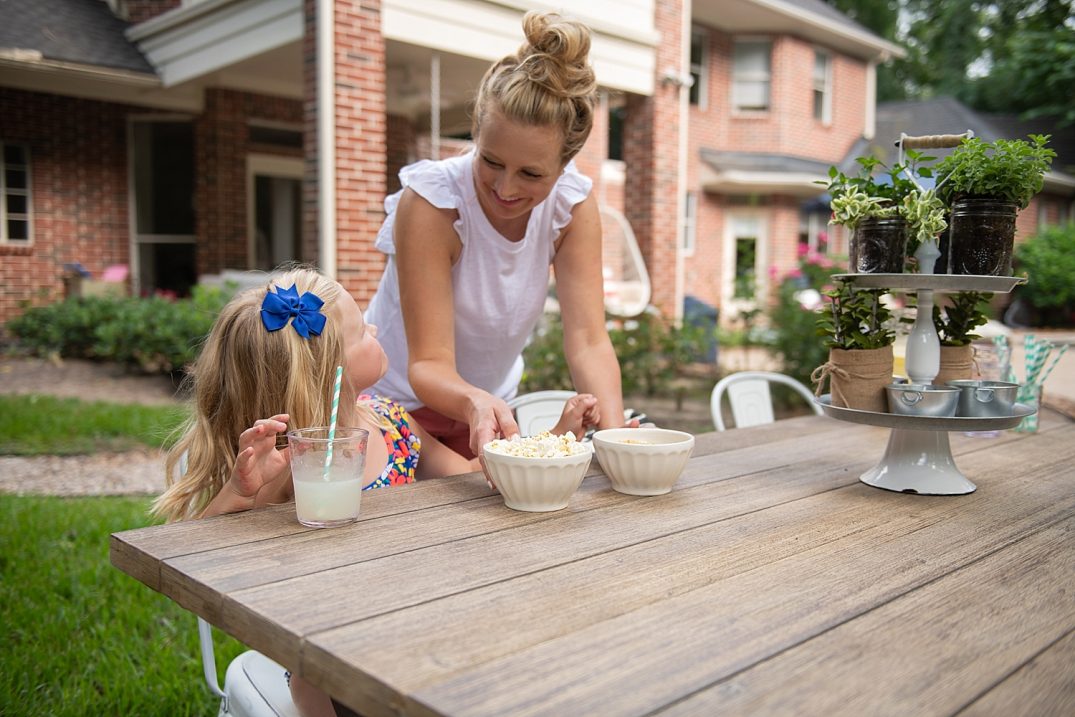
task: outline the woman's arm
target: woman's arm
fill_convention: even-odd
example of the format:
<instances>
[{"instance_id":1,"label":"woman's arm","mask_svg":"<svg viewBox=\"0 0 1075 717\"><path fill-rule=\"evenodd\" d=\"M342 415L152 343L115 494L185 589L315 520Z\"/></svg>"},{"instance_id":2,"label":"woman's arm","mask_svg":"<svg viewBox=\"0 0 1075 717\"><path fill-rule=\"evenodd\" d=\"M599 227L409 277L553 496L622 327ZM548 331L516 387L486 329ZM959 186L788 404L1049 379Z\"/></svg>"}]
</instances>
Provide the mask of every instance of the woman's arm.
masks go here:
<instances>
[{"instance_id":1,"label":"woman's arm","mask_svg":"<svg viewBox=\"0 0 1075 717\"><path fill-rule=\"evenodd\" d=\"M592 194L573 208L572 219L559 240L554 262L557 294L560 306L564 332L564 351L575 388L579 393L589 393L597 396L600 415L599 428L624 426L621 377L620 368L605 326L600 219L596 200Z\"/></svg>"},{"instance_id":2,"label":"woman's arm","mask_svg":"<svg viewBox=\"0 0 1075 717\"><path fill-rule=\"evenodd\" d=\"M504 401L468 383L458 374L455 361L454 330L454 307L451 271L463 247L453 226L457 213L453 210L439 210L409 188L404 193L396 210L395 233L396 261L409 356L408 377L416 396L427 406L441 414L467 423L471 430L471 448L479 448L492 438L519 432L510 411Z\"/></svg>"}]
</instances>

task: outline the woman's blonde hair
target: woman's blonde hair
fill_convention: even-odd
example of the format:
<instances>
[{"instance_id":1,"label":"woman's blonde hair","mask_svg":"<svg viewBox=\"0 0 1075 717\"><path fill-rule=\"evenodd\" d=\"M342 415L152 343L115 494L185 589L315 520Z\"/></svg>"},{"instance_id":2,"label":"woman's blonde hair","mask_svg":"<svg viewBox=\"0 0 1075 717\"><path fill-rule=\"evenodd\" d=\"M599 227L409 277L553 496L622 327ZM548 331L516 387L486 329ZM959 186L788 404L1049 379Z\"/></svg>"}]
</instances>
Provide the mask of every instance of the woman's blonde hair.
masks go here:
<instances>
[{"instance_id":1,"label":"woman's blonde hair","mask_svg":"<svg viewBox=\"0 0 1075 717\"><path fill-rule=\"evenodd\" d=\"M577 154L586 142L593 125L597 83L588 59L590 44L590 30L582 23L566 19L554 13L540 13L532 11L524 15L523 26L526 40L516 53L503 58L488 69L478 89L472 122L472 134L476 139L482 123L489 113L498 111L511 120L534 126L550 126L560 130L562 137L561 162L565 164Z\"/></svg>"},{"instance_id":2,"label":"woman's blonde hair","mask_svg":"<svg viewBox=\"0 0 1075 717\"><path fill-rule=\"evenodd\" d=\"M344 350L337 301L343 290L339 284L309 268L296 268L272 275L265 286L240 292L223 308L186 380L192 388L194 409L177 443L169 450L165 469L169 487L154 503L151 512L174 521L198 516L229 479L238 450L238 437L257 420L281 413L290 414L289 429L329 424L332 392L336 367L344 364ZM325 302L321 310L327 320L321 334L302 339L290 323L279 330L268 332L259 313L267 291L276 288L286 289L293 285L300 296L310 291ZM341 425L352 425L355 408L355 389L346 379L342 382L338 420ZM185 456L185 473L180 465Z\"/></svg>"}]
</instances>

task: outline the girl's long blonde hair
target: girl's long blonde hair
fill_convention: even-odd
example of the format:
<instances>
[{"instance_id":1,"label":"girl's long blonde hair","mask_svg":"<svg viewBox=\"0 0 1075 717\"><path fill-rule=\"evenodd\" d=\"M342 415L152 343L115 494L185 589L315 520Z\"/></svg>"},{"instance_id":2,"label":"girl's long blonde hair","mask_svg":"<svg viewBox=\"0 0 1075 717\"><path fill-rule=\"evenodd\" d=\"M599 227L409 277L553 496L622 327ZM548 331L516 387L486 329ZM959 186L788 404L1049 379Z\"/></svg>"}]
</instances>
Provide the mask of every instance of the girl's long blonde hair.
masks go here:
<instances>
[{"instance_id":1,"label":"girl's long blonde hair","mask_svg":"<svg viewBox=\"0 0 1075 717\"><path fill-rule=\"evenodd\" d=\"M250 289L237 294L220 313L186 381L192 388L194 409L178 442L169 450L166 461L167 490L153 503L152 512L169 520L180 520L198 516L229 479L237 455L239 435L257 420L281 413L290 414L289 429L329 424L336 367L344 364L344 351L337 299L343 290L338 283L309 268L299 268L272 275L264 287ZM304 340L290 324L270 333L261 321L260 308L269 288L287 288L293 285L300 296L309 291L325 301L321 310L327 320L322 333ZM341 387L338 424L353 425L356 389L345 380ZM179 466L185 456L185 473Z\"/></svg>"},{"instance_id":2,"label":"girl's long blonde hair","mask_svg":"<svg viewBox=\"0 0 1075 717\"><path fill-rule=\"evenodd\" d=\"M563 18L557 14L531 11L524 16L523 25L526 40L516 53L505 57L488 69L478 89L472 121L472 134L476 139L483 120L490 112L498 111L511 120L532 126L550 126L558 129L562 137L561 162L565 164L581 150L593 126L597 84L594 72L588 61L591 39L590 30L580 22Z\"/></svg>"}]
</instances>

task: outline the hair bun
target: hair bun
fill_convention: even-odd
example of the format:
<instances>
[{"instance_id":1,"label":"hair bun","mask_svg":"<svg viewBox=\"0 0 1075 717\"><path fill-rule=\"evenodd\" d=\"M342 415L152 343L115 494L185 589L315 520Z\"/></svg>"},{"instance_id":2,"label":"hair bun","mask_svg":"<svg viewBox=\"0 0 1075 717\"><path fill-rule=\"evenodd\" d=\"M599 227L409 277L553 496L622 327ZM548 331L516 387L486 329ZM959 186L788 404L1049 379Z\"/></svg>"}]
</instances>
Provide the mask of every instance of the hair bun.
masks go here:
<instances>
[{"instance_id":1,"label":"hair bun","mask_svg":"<svg viewBox=\"0 0 1075 717\"><path fill-rule=\"evenodd\" d=\"M586 26L576 21L568 20L555 13L541 13L530 10L523 19L523 27L528 47L525 45L519 56L537 53L545 55L565 65L586 65L590 48L590 32Z\"/></svg>"}]
</instances>

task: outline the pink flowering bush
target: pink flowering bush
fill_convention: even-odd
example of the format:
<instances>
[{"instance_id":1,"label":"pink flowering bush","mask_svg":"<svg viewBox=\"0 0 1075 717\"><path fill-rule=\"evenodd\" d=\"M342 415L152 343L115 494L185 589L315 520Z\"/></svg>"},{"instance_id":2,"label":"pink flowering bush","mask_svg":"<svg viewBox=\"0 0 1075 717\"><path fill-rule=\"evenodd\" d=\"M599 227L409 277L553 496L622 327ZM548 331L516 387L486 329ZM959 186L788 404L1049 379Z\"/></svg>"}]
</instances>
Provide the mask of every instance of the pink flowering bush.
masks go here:
<instances>
[{"instance_id":1,"label":"pink flowering bush","mask_svg":"<svg viewBox=\"0 0 1075 717\"><path fill-rule=\"evenodd\" d=\"M826 361L828 350L818 332L817 321L825 304L824 292L833 289L832 275L846 272L845 264L827 255L800 244L798 265L779 278L777 302L770 312L770 346L780 357L783 363L783 372L810 386L810 372Z\"/></svg>"}]
</instances>

